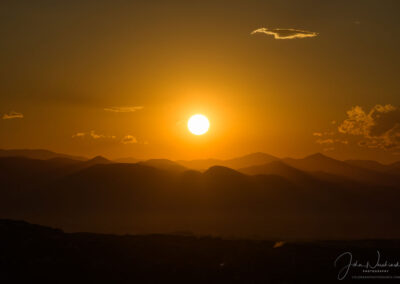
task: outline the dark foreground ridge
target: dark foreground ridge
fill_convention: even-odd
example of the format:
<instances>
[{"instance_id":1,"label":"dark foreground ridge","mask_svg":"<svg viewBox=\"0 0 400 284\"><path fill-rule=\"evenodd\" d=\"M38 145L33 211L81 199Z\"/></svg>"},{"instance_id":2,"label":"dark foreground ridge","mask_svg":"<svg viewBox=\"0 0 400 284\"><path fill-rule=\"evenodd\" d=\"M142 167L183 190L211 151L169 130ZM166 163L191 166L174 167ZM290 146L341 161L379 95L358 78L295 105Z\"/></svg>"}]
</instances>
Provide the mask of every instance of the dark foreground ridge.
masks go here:
<instances>
[{"instance_id":1,"label":"dark foreground ridge","mask_svg":"<svg viewBox=\"0 0 400 284\"><path fill-rule=\"evenodd\" d=\"M285 242L272 240L257 241L253 240L230 240L211 237L205 237L170 235L114 235L83 233L65 233L61 230L30 224L25 222L2 219L0 223L0 271L2 283L33 283L38 280L42 283L338 283L337 279L339 268L334 266L335 259L344 252L350 252L361 262L369 261L375 265L377 258L377 249L381 255L381 264L388 260L394 263L400 259L400 240L322 241ZM390 268L388 275L399 275L400 268ZM354 269L349 272L347 279L361 271ZM342 261L340 267L346 264Z\"/></svg>"}]
</instances>

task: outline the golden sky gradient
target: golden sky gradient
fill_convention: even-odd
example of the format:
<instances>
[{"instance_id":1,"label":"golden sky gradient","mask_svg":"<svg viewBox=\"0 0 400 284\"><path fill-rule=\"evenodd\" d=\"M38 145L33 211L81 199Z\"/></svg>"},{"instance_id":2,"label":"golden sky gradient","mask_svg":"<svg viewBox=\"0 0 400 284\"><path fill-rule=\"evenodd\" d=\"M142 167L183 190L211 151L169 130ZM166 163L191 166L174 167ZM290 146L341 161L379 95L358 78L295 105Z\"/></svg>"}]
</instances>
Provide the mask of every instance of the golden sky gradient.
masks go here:
<instances>
[{"instance_id":1,"label":"golden sky gradient","mask_svg":"<svg viewBox=\"0 0 400 284\"><path fill-rule=\"evenodd\" d=\"M0 78L0 148L41 148L86 156L103 155L109 158L121 157L187 159L204 158L227 158L260 151L281 157L287 156L300 157L317 151L340 159L351 158L374 159L386 162L400 160L400 133L398 67L400 63L399 49L400 37L399 2L386 0L332 1L115 1L40 1L1 1L0 6L1 53ZM211 127L205 135L196 136L187 131L187 119L198 112L209 117Z\"/></svg>"}]
</instances>

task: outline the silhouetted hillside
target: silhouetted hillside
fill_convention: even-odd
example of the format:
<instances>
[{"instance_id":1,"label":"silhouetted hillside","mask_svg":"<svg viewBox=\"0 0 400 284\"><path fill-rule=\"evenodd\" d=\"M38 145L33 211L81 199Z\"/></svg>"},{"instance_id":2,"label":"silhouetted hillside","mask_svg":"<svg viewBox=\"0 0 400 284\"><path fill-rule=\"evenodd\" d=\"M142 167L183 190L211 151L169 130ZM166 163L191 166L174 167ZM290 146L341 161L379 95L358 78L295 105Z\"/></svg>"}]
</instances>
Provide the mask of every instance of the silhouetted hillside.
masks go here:
<instances>
[{"instance_id":1,"label":"silhouetted hillside","mask_svg":"<svg viewBox=\"0 0 400 284\"><path fill-rule=\"evenodd\" d=\"M135 163L140 162L140 160L132 157L126 157L122 158L114 159L115 162L120 163Z\"/></svg>"},{"instance_id":2,"label":"silhouetted hillside","mask_svg":"<svg viewBox=\"0 0 400 284\"><path fill-rule=\"evenodd\" d=\"M237 158L232 159L224 161L223 166L229 167L234 169L238 169L252 166L257 165L265 164L272 161L278 160L279 159L271 155L265 153L257 152L259 153L254 153Z\"/></svg>"},{"instance_id":3,"label":"silhouetted hillside","mask_svg":"<svg viewBox=\"0 0 400 284\"><path fill-rule=\"evenodd\" d=\"M338 176L345 177L349 179L361 182L385 185L392 185L398 183L398 177L392 175L387 173L383 173L375 171L362 167L357 166L353 163L349 163L333 159L322 154L318 153L313 155L308 156L302 159L296 159L288 158L281 160L285 163L293 167L306 172L322 172Z\"/></svg>"},{"instance_id":4,"label":"silhouetted hillside","mask_svg":"<svg viewBox=\"0 0 400 284\"><path fill-rule=\"evenodd\" d=\"M43 184L51 181L68 173L69 169L74 167L81 163L86 163L80 161L61 158L56 158L48 160L41 160L22 157L4 157L0 159L0 182L2 193L9 192L9 193L18 194L18 191L22 191L27 189L31 189Z\"/></svg>"},{"instance_id":5,"label":"silhouetted hillside","mask_svg":"<svg viewBox=\"0 0 400 284\"><path fill-rule=\"evenodd\" d=\"M384 165L376 161L368 160L346 160L345 162L351 165L362 168L374 171L382 172L386 172L390 170L391 167L388 165Z\"/></svg>"},{"instance_id":6,"label":"silhouetted hillside","mask_svg":"<svg viewBox=\"0 0 400 284\"><path fill-rule=\"evenodd\" d=\"M400 161L398 162L396 162L390 165L390 170L389 168L388 173L396 175L400 175Z\"/></svg>"},{"instance_id":7,"label":"silhouetted hillside","mask_svg":"<svg viewBox=\"0 0 400 284\"><path fill-rule=\"evenodd\" d=\"M53 158L48 160L34 159L23 157L2 157L0 160L0 192L3 197L8 197L3 201L5 207L13 207L13 204L6 201L7 199L13 199L21 197L26 197L25 195L32 190L32 194L35 195L39 189L63 177L79 171L97 164L109 163L105 158L97 158L86 161L81 161L64 158Z\"/></svg>"},{"instance_id":8,"label":"silhouetted hillside","mask_svg":"<svg viewBox=\"0 0 400 284\"><path fill-rule=\"evenodd\" d=\"M200 159L198 160L192 160L184 161L186 160L181 160L175 161L178 163L190 169L199 170L205 170L213 166L218 165L222 165L223 163L223 161L222 160L214 159Z\"/></svg>"},{"instance_id":9,"label":"silhouetted hillside","mask_svg":"<svg viewBox=\"0 0 400 284\"><path fill-rule=\"evenodd\" d=\"M203 176L214 178L221 178L229 180L235 179L239 179L244 178L243 174L242 174L237 171L227 167L221 166L214 166L212 167L211 167L203 173Z\"/></svg>"},{"instance_id":10,"label":"silhouetted hillside","mask_svg":"<svg viewBox=\"0 0 400 284\"><path fill-rule=\"evenodd\" d=\"M334 266L335 259L345 252L351 252L355 259L363 263L367 261L375 264L378 250L381 255L382 263L386 260L396 262L400 251L400 240L324 241L256 240L236 240L202 236L150 235L107 235L88 233L65 233L60 230L13 220L0 220L0 272L2 282L7 283L186 283L337 283L340 269L346 264L345 260L338 262L338 266ZM389 268L389 273L366 273L370 276L398 275L398 268ZM345 279L350 280L353 275L364 275L361 268L351 268Z\"/></svg>"},{"instance_id":11,"label":"silhouetted hillside","mask_svg":"<svg viewBox=\"0 0 400 284\"><path fill-rule=\"evenodd\" d=\"M144 161L138 163L140 164L160 169L178 173L183 172L188 170L187 168L175 162L165 159L152 159Z\"/></svg>"},{"instance_id":12,"label":"silhouetted hillside","mask_svg":"<svg viewBox=\"0 0 400 284\"><path fill-rule=\"evenodd\" d=\"M46 160L56 158L64 158L76 160L80 160L82 161L87 159L85 157L75 156L64 154L56 153L48 150L38 149L14 149L4 150L0 149L0 157L24 157L33 159L37 159Z\"/></svg>"},{"instance_id":13,"label":"silhouetted hillside","mask_svg":"<svg viewBox=\"0 0 400 284\"><path fill-rule=\"evenodd\" d=\"M236 158L226 160L208 159L200 160L182 161L184 160L176 161L180 164L188 168L199 170L205 170L213 166L221 166L228 167L234 169L238 169L258 165L264 164L279 159L271 155L263 153L254 153Z\"/></svg>"},{"instance_id":14,"label":"silhouetted hillside","mask_svg":"<svg viewBox=\"0 0 400 284\"><path fill-rule=\"evenodd\" d=\"M309 182L313 179L309 174L290 166L281 161L273 161L266 164L239 169L240 172L251 175L277 175L288 179L296 183L301 182Z\"/></svg>"}]
</instances>

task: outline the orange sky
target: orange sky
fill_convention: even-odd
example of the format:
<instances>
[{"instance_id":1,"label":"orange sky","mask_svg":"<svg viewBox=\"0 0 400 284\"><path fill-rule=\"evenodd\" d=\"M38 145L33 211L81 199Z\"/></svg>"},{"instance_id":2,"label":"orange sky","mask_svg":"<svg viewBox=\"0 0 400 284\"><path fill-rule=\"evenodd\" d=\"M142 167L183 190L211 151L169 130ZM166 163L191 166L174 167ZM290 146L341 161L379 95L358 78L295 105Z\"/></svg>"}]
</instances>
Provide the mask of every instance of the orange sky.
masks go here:
<instances>
[{"instance_id":1,"label":"orange sky","mask_svg":"<svg viewBox=\"0 0 400 284\"><path fill-rule=\"evenodd\" d=\"M226 158L259 151L279 156L299 157L315 152L323 152L333 157L375 159L386 162L398 160L400 151L399 107L400 101L398 80L400 24L398 13L399 1L229 1L134 1L56 1L36 1L2 1L0 9L1 48L0 85L0 148L44 148L60 152L89 156L101 154L110 158L121 157L187 159L215 157ZM206 114L211 124L210 131L202 136L195 136L186 131L187 118L196 113ZM363 108L364 118L356 121L345 113L357 105ZM342 123L352 124L363 131L338 131ZM392 105L389 112L378 111L377 105ZM262 27L264 32L250 33Z\"/></svg>"}]
</instances>

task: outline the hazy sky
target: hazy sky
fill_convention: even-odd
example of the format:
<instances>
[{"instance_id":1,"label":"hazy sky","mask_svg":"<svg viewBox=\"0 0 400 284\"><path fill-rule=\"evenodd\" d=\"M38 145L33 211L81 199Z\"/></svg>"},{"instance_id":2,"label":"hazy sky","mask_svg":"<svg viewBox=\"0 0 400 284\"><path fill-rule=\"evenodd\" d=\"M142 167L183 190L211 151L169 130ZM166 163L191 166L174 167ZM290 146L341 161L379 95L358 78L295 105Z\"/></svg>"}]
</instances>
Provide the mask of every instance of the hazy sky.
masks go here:
<instances>
[{"instance_id":1,"label":"hazy sky","mask_svg":"<svg viewBox=\"0 0 400 284\"><path fill-rule=\"evenodd\" d=\"M386 162L400 160L400 87L399 83L400 49L400 1L371 0L301 1L296 0L256 1L121 1L60 1L2 0L0 4L0 148L44 148L56 151L89 156L100 154L110 158L131 156L141 158L159 157L182 159L215 157L223 159L261 150L274 155L299 157L315 152L322 152L333 157L376 159ZM211 124L210 130L205 136L195 136L186 131L187 118L196 113L206 114Z\"/></svg>"}]
</instances>

